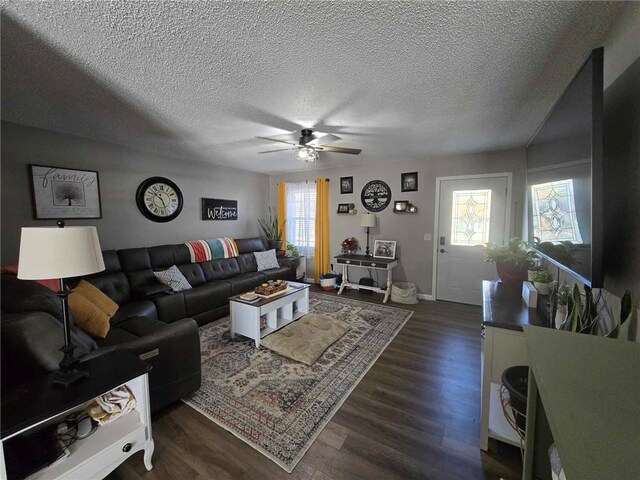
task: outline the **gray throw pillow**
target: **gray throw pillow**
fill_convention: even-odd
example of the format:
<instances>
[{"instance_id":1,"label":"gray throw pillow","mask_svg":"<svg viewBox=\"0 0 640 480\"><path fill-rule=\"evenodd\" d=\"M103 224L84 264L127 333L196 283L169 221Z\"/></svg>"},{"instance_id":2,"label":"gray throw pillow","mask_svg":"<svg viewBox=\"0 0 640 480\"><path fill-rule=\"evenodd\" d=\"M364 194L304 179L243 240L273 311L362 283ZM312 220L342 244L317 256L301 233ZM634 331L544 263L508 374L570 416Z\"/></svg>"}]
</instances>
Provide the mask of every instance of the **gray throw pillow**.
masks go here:
<instances>
[{"instance_id":1,"label":"gray throw pillow","mask_svg":"<svg viewBox=\"0 0 640 480\"><path fill-rule=\"evenodd\" d=\"M175 264L169 268L163 271L154 272L154 274L159 281L164 284L170 287L174 292L178 292L186 290L192 289L192 287L184 276Z\"/></svg>"},{"instance_id":2,"label":"gray throw pillow","mask_svg":"<svg viewBox=\"0 0 640 480\"><path fill-rule=\"evenodd\" d=\"M279 268L279 266L276 255L275 249L274 249L263 252L253 252L256 259L257 265L257 271L260 271L275 268Z\"/></svg>"}]
</instances>

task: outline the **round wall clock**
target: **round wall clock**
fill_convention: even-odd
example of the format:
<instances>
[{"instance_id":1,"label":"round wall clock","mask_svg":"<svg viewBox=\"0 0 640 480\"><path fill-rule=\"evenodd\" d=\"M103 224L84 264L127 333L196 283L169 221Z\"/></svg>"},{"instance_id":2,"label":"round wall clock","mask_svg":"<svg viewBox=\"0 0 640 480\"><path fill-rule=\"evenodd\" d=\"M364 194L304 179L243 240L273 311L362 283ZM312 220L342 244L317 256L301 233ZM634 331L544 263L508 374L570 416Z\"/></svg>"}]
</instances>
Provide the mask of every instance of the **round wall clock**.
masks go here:
<instances>
[{"instance_id":1,"label":"round wall clock","mask_svg":"<svg viewBox=\"0 0 640 480\"><path fill-rule=\"evenodd\" d=\"M151 177L141 183L138 188L136 194L136 202L139 209L144 216L155 222L168 222L176 218L180 213L183 207L183 197L179 188L175 183L164 177Z\"/></svg>"},{"instance_id":2,"label":"round wall clock","mask_svg":"<svg viewBox=\"0 0 640 480\"><path fill-rule=\"evenodd\" d=\"M390 204L391 198L391 189L384 181L378 180L374 180L367 183L363 188L361 194L361 200L364 207L371 212L379 212L385 209Z\"/></svg>"}]
</instances>

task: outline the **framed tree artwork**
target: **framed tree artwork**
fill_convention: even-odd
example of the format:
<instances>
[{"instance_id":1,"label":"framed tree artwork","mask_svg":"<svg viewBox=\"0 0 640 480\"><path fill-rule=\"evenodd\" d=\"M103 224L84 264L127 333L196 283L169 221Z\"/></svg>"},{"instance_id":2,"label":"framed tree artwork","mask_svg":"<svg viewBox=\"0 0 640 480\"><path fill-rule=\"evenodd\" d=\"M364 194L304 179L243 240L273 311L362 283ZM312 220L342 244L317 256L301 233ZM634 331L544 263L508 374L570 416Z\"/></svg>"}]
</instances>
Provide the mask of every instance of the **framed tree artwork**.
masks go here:
<instances>
[{"instance_id":1,"label":"framed tree artwork","mask_svg":"<svg viewBox=\"0 0 640 480\"><path fill-rule=\"evenodd\" d=\"M101 218L101 205L98 171L81 170L37 165L28 165L31 182L32 203L34 219L78 219Z\"/></svg>"},{"instance_id":2,"label":"framed tree artwork","mask_svg":"<svg viewBox=\"0 0 640 480\"><path fill-rule=\"evenodd\" d=\"M418 191L418 172L413 172L409 173L401 173L401 192L407 192Z\"/></svg>"}]
</instances>

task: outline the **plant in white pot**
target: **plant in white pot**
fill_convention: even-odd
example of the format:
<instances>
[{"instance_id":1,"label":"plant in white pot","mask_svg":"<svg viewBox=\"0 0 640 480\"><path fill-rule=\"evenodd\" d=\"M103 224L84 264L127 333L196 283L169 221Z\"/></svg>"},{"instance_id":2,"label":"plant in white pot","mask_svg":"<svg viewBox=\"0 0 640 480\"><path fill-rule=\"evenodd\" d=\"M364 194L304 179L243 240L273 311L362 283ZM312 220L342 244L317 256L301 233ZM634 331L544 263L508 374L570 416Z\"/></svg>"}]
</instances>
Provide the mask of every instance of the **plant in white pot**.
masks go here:
<instances>
[{"instance_id":1,"label":"plant in white pot","mask_svg":"<svg viewBox=\"0 0 640 480\"><path fill-rule=\"evenodd\" d=\"M531 277L534 283L534 286L539 293L543 295L549 295L550 291L551 283L553 280L553 276L547 270L533 271Z\"/></svg>"}]
</instances>

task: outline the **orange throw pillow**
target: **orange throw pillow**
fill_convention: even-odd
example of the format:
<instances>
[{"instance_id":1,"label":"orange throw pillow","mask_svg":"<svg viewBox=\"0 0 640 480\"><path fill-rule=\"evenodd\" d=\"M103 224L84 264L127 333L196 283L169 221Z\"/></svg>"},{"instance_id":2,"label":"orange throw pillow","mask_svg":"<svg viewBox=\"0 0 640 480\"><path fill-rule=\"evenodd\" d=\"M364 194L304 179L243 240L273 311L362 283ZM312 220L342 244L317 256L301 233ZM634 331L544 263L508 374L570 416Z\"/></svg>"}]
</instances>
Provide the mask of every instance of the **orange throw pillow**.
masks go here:
<instances>
[{"instance_id":1,"label":"orange throw pillow","mask_svg":"<svg viewBox=\"0 0 640 480\"><path fill-rule=\"evenodd\" d=\"M105 338L109 331L110 325L109 316L97 306L79 293L72 289L68 297L68 303L74 320L74 324L90 335L100 338Z\"/></svg>"},{"instance_id":2,"label":"orange throw pillow","mask_svg":"<svg viewBox=\"0 0 640 480\"><path fill-rule=\"evenodd\" d=\"M89 282L81 280L77 286L71 291L81 295L92 303L105 313L111 319L118 309L118 305L110 298L100 290Z\"/></svg>"}]
</instances>

